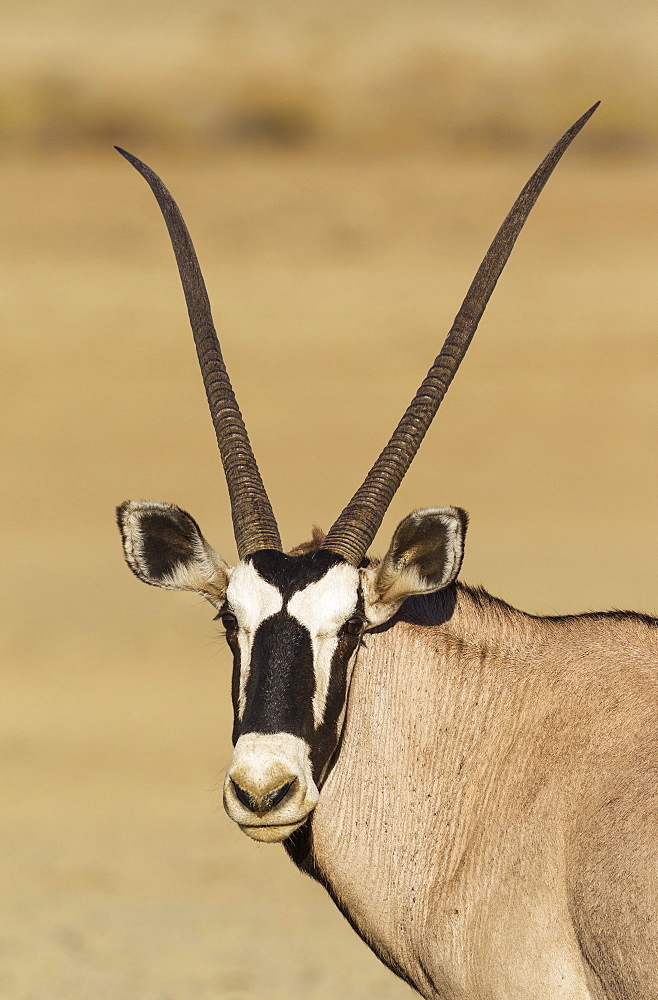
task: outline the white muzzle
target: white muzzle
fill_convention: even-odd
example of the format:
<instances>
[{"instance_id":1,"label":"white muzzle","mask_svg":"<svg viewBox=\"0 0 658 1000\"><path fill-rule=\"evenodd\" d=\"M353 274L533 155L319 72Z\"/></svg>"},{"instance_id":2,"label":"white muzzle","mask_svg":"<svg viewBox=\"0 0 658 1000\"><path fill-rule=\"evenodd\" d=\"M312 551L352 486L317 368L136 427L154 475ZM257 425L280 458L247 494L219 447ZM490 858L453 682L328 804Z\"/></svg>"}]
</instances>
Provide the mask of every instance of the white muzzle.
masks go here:
<instances>
[{"instance_id":1,"label":"white muzzle","mask_svg":"<svg viewBox=\"0 0 658 1000\"><path fill-rule=\"evenodd\" d=\"M268 734L248 733L238 738L224 784L224 805L229 817L239 825L242 831L255 840L263 842L281 842L301 826L317 803L319 795L311 770L308 745L300 738L287 733Z\"/></svg>"}]
</instances>

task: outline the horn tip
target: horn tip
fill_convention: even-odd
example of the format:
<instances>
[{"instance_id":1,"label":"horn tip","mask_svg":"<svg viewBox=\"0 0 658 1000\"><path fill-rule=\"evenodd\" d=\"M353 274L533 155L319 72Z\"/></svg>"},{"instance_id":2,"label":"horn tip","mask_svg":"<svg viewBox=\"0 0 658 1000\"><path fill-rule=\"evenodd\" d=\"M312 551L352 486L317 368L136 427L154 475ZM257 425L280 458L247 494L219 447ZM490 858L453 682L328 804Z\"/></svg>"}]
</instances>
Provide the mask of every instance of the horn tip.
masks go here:
<instances>
[{"instance_id":1,"label":"horn tip","mask_svg":"<svg viewBox=\"0 0 658 1000\"><path fill-rule=\"evenodd\" d=\"M152 172L146 164L137 157L115 144L114 149L122 156L145 177Z\"/></svg>"}]
</instances>

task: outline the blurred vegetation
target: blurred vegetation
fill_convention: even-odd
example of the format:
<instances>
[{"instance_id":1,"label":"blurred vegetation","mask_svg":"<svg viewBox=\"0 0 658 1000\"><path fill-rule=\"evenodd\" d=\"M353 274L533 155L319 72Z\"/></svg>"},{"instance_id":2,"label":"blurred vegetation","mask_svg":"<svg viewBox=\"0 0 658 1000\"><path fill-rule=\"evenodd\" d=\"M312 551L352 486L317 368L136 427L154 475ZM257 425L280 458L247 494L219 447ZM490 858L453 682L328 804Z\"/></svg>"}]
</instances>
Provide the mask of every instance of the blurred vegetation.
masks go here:
<instances>
[{"instance_id":1,"label":"blurred vegetation","mask_svg":"<svg viewBox=\"0 0 658 1000\"><path fill-rule=\"evenodd\" d=\"M605 101L605 112L580 143L579 151L636 156L658 147L658 61L655 56L658 7L648 0L625 3L549 0L540 4L507 0L457 2L321 0L200 0L189 7L176 0L108 5L95 0L66 0L51 6L40 0L25 0L0 12L0 149L56 150L145 140L170 148L218 149L262 144L277 147L323 146L340 150L423 149L448 146L463 151L544 143L597 98Z\"/></svg>"}]
</instances>

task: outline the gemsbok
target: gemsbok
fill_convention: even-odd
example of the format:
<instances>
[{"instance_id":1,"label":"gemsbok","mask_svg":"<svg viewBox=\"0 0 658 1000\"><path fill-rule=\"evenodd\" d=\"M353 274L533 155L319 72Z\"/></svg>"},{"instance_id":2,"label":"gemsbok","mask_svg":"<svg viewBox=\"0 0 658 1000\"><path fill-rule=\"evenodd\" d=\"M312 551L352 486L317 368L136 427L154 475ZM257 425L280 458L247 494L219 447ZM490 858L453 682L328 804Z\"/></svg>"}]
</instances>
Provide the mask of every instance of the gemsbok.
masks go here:
<instances>
[{"instance_id":1,"label":"gemsbok","mask_svg":"<svg viewBox=\"0 0 658 1000\"><path fill-rule=\"evenodd\" d=\"M211 547L190 515L170 503L127 501L117 509L127 562L146 584L201 594L218 610L233 657L234 752L224 783L224 808L243 831L256 841L283 842L294 863L324 886L351 924L382 961L426 998L449 1000L542 1000L598 998L649 1000L658 995L658 620L636 613L617 612L536 618L458 582L468 516L455 506L416 510L401 522L382 561L365 555L463 356L524 222L558 160L593 113L592 107L557 142L521 192L479 268L440 353L367 478L327 534L285 553L223 361L197 256L179 210L161 181L144 163L120 150L150 184L164 216L175 253L227 482L239 560L233 568Z\"/></svg>"}]
</instances>

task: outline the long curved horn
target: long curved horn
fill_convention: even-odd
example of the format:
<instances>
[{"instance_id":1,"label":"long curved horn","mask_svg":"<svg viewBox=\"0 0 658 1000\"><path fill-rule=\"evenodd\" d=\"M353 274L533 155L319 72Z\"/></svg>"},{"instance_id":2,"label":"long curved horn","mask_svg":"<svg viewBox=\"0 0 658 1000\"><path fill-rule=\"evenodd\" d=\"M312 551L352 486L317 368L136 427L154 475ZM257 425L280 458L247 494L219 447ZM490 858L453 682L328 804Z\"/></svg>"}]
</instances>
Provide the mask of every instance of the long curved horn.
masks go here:
<instances>
[{"instance_id":1,"label":"long curved horn","mask_svg":"<svg viewBox=\"0 0 658 1000\"><path fill-rule=\"evenodd\" d=\"M351 564L358 565L372 541L391 501L412 461L472 339L485 308L524 224L542 189L563 154L598 106L598 101L557 142L542 162L523 189L496 235L477 272L441 350L389 441L358 490L325 537L322 547L342 555Z\"/></svg>"},{"instance_id":2,"label":"long curved horn","mask_svg":"<svg viewBox=\"0 0 658 1000\"><path fill-rule=\"evenodd\" d=\"M191 238L178 207L160 178L143 162L119 147L115 147L137 170L148 183L158 202L168 229L180 275L202 375L229 491L234 532L240 558L263 548L282 550L280 535L258 468L222 356L212 317L208 295Z\"/></svg>"}]
</instances>

